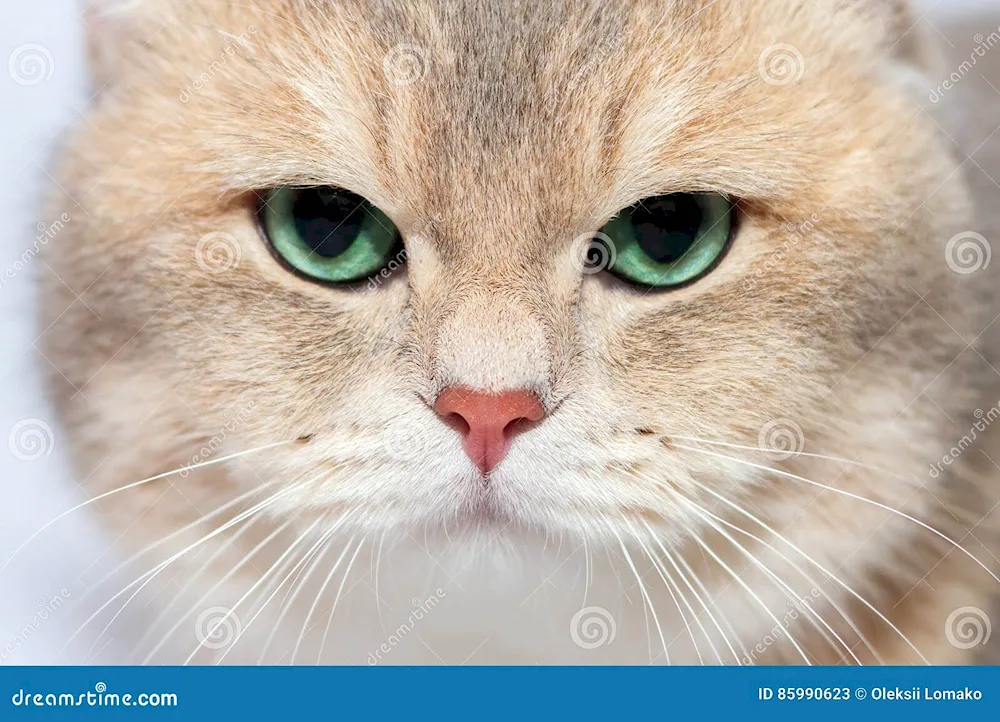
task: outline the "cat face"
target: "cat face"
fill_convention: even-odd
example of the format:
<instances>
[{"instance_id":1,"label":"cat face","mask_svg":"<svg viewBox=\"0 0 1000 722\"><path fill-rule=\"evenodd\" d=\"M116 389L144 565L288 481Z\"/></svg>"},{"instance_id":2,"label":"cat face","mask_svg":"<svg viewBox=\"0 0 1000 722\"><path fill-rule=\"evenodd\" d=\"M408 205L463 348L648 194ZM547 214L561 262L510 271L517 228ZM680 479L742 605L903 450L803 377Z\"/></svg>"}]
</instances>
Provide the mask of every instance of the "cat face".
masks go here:
<instances>
[{"instance_id":1,"label":"cat face","mask_svg":"<svg viewBox=\"0 0 1000 722\"><path fill-rule=\"evenodd\" d=\"M60 285L48 295L46 343L59 374L79 391L65 405L82 459L111 485L189 464L194 488L247 490L269 481L281 492L269 509L280 516L323 514L366 530L466 526L576 533L610 538L653 530L667 544L703 527L707 519L688 502L708 506L718 494L772 510L786 502L767 469L778 461L806 475L813 461L793 452L875 458L904 442L934 457L940 431L911 399L963 345L955 337L927 346L939 317L962 329L961 292L942 257L946 240L967 227L961 182L935 128L899 82L910 62L895 43L891 2L724 1L537 6L438 2L413 5L284 2L255 8L213 3L155 3L109 16L119 49L87 123L73 139L62 180L75 221L50 261L84 305ZM355 283L326 285L291 272L270 247L260 208L274 188L342 188L365 199L398 229L403 246L377 274ZM580 250L624 208L671 193L723 198L735 204L729 241L706 274L673 288L645 288L612 273L616 238L595 261ZM220 465L192 466L263 446L269 448Z\"/></svg>"}]
</instances>

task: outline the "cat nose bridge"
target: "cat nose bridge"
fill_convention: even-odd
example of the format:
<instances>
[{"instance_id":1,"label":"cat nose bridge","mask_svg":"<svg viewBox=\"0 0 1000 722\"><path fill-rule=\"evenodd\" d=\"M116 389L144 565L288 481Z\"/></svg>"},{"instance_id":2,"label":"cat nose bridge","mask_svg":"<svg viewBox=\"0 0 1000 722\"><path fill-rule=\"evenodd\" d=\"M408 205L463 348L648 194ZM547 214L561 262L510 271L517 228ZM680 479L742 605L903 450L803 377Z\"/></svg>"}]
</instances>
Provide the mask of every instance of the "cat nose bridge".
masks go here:
<instances>
[{"instance_id":1,"label":"cat nose bridge","mask_svg":"<svg viewBox=\"0 0 1000 722\"><path fill-rule=\"evenodd\" d=\"M551 357L543 321L529 303L512 295L484 289L461 294L441 320L432 352L437 380L443 386L454 385L496 391L519 388L545 390L550 374Z\"/></svg>"}]
</instances>

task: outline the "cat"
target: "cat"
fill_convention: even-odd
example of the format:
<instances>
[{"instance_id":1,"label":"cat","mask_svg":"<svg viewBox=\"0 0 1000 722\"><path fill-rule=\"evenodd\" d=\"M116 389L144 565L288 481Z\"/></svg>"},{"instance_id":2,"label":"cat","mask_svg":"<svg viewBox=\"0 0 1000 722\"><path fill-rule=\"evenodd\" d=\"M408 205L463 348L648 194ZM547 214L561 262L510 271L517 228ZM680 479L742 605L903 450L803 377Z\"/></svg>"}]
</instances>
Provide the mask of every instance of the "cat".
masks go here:
<instances>
[{"instance_id":1,"label":"cat","mask_svg":"<svg viewBox=\"0 0 1000 722\"><path fill-rule=\"evenodd\" d=\"M988 115L982 73L966 73L933 103L932 88L953 67L903 0L710 0L550 3L455 0L232 3L104 0L88 11L95 100L65 145L50 208L73 218L42 254L57 276L43 287L42 347L80 481L116 542L119 574L85 582L96 609L77 634L128 641L130 662L422 664L946 664L995 661L1000 513L994 418L1000 414L989 240L987 155L999 144L968 119L971 106Z\"/></svg>"}]
</instances>

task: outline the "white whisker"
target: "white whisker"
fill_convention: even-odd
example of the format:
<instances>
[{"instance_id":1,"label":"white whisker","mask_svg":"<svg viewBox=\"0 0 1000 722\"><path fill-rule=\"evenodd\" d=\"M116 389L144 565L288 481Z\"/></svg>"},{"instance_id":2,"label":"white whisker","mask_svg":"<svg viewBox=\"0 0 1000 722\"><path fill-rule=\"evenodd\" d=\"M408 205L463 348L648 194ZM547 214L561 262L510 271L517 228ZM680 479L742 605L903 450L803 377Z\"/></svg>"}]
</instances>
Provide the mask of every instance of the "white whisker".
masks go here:
<instances>
[{"instance_id":1,"label":"white whisker","mask_svg":"<svg viewBox=\"0 0 1000 722\"><path fill-rule=\"evenodd\" d=\"M645 520L641 520L651 537L674 568L677 573L699 602L715 625L723 639L729 647L735 658L739 661L739 657L726 638L724 633L716 620L698 594L691 585L684 577L671 555L659 539L650 525ZM724 664L722 658L696 612L683 594L680 595L688 609L720 664ZM673 582L673 578L661 563L658 570L662 578L665 572L680 594L679 587ZM689 626L688 628L688 634L692 634ZM656 559L650 555L656 565ZM699 652L699 660L702 657Z\"/></svg>"},{"instance_id":2,"label":"white whisker","mask_svg":"<svg viewBox=\"0 0 1000 722\"><path fill-rule=\"evenodd\" d=\"M690 638L694 649L701 665L704 666L704 660L701 654L699 646L686 616L683 611L674 590L675 586L672 580L668 581L669 573L663 574L666 570L662 568L658 561L634 529L629 521L624 519L637 542L650 560L665 586L682 620ZM685 603L689 611L695 619L696 623L700 623L690 606L685 598ZM711 639L708 643L711 647ZM677 593L680 593L678 588Z\"/></svg>"},{"instance_id":3,"label":"white whisker","mask_svg":"<svg viewBox=\"0 0 1000 722\"><path fill-rule=\"evenodd\" d=\"M276 619L271 626L271 630L259 654L257 664L261 665L271 643L283 620L289 604L293 602L297 591L296 584L303 571L319 550L325 544L335 531L335 527L322 533L314 543L275 586L270 595L266 598L239 633L236 638L216 662L217 665L222 663L229 652L234 648L240 637L254 622L289 580L292 580ZM320 519L302 534L303 541L318 524ZM285 572L283 568L275 575L275 579Z\"/></svg>"},{"instance_id":4,"label":"white whisker","mask_svg":"<svg viewBox=\"0 0 1000 722\"><path fill-rule=\"evenodd\" d=\"M10 554L0 567L0 574L6 568L17 554L48 528L72 513L94 503L118 493L132 489L179 473L218 464L253 453L288 444L294 442L284 441L270 444L239 452L193 465L179 468L166 472L108 491L79 504L60 514L45 524L30 536Z\"/></svg>"},{"instance_id":5,"label":"white whisker","mask_svg":"<svg viewBox=\"0 0 1000 722\"><path fill-rule=\"evenodd\" d=\"M899 516L926 529L953 546L973 561L991 576L995 580L1000 584L1000 578L995 574L981 561L957 542L941 532L925 523L903 512L871 499L839 489L787 472L733 457L690 447L678 446L676 447L744 464L748 466L789 478L849 497L868 504L872 505Z\"/></svg>"},{"instance_id":6,"label":"white whisker","mask_svg":"<svg viewBox=\"0 0 1000 722\"><path fill-rule=\"evenodd\" d=\"M857 467L879 472L900 480L908 480L905 476L883 468L870 465L851 459L801 451L788 450L786 453L793 457L814 458L838 462ZM666 434L671 439L678 439L728 448L753 451L760 453L765 451L759 447L715 441L694 437Z\"/></svg>"},{"instance_id":7,"label":"white whisker","mask_svg":"<svg viewBox=\"0 0 1000 722\"><path fill-rule=\"evenodd\" d=\"M737 548L747 559L770 579L785 593L796 599L801 599L802 595L794 590L752 553L737 541L715 521L722 521L714 515L680 495L677 496L685 502L689 503L702 518L708 520L709 525ZM805 607L812 615L806 615L806 620L819 632L823 639L835 649L839 650L826 632L817 625L816 619L831 633L842 646L850 652L850 648L820 615L814 610L807 606ZM860 660L855 659L860 665Z\"/></svg>"},{"instance_id":8,"label":"white whisker","mask_svg":"<svg viewBox=\"0 0 1000 722\"><path fill-rule=\"evenodd\" d=\"M748 531L737 526L701 507L702 511L716 521L738 532L747 536L768 548L776 554L802 576L819 591L839 615L843 618L880 664L885 664L878 653L849 616L832 597L823 590L822 586L796 564L772 545ZM796 547L783 536L749 513L745 512L751 519L766 529L780 540L794 549L809 562L813 564L829 577L842 586L848 588L844 582L826 570L807 555ZM862 664L851 648L823 620L821 616L816 615L844 647L858 665ZM798 596L793 590L793 595Z\"/></svg>"},{"instance_id":9,"label":"white whisker","mask_svg":"<svg viewBox=\"0 0 1000 722\"><path fill-rule=\"evenodd\" d=\"M298 488L293 486L271 496L266 500L241 513L231 520L174 555L139 577L109 599L84 622L79 629L70 636L60 651L60 655L83 629L116 599L124 594L143 579L147 579L114 616L98 638L99 640L132 599L160 572L177 559L209 540L220 534L270 505L282 496Z\"/></svg>"},{"instance_id":10,"label":"white whisker","mask_svg":"<svg viewBox=\"0 0 1000 722\"><path fill-rule=\"evenodd\" d=\"M346 544L338 558L330 569L307 614L301 631L292 653L290 664L294 664L297 655L301 644L309 627L309 622L325 591L339 566L347 554L356 537L351 537Z\"/></svg>"},{"instance_id":11,"label":"white whisker","mask_svg":"<svg viewBox=\"0 0 1000 722\"><path fill-rule=\"evenodd\" d=\"M704 597L698 597L710 618L719 630L720 634L739 664L742 664L742 660L737 654L719 623L708 607L709 602L722 617L722 622L727 628L729 633L736 642L745 657L749 658L749 652L729 620L712 597L712 595L698 576L682 555L678 553L676 561L682 567L698 588ZM687 581L685 574L680 575ZM707 599L708 603L702 601Z\"/></svg>"},{"instance_id":12,"label":"white whisker","mask_svg":"<svg viewBox=\"0 0 1000 722\"><path fill-rule=\"evenodd\" d=\"M211 597L214 592L228 583L230 579L254 557L256 553L268 545L291 524L293 520L288 520L275 529L252 549L227 573L195 602L187 613L177 619L175 623L167 632L160 641L147 655L141 664L145 665L149 664L155 655L191 614L202 604Z\"/></svg>"},{"instance_id":13,"label":"white whisker","mask_svg":"<svg viewBox=\"0 0 1000 722\"><path fill-rule=\"evenodd\" d=\"M232 546L245 534L251 530L259 517L250 520L245 524L227 541L219 546L200 567L191 574L186 582L178 591L167 604L163 605L154 620L148 624L145 632L136 642L134 646L134 653L137 653L144 643L157 628L160 623L166 618L175 605L182 599L189 588L196 583L209 568Z\"/></svg>"},{"instance_id":14,"label":"white whisker","mask_svg":"<svg viewBox=\"0 0 1000 722\"><path fill-rule=\"evenodd\" d=\"M269 575L279 567L297 548L309 535L316 526L320 523L321 519L317 519L291 543L288 547L271 566L250 588L205 635L184 662L185 666L190 663L199 650L203 647L206 641L213 638L216 631L230 619L241 605L256 589L268 579ZM232 642L223 654L219 661L235 646L246 631L250 623L241 628Z\"/></svg>"},{"instance_id":15,"label":"white whisker","mask_svg":"<svg viewBox=\"0 0 1000 722\"><path fill-rule=\"evenodd\" d=\"M614 528L609 525L609 527L617 539L624 555L627 563L634 575L645 603L648 605L658 632L667 665L670 665L670 657L662 630L653 602L646 589L629 553L620 536Z\"/></svg>"},{"instance_id":16,"label":"white whisker","mask_svg":"<svg viewBox=\"0 0 1000 722\"><path fill-rule=\"evenodd\" d=\"M281 584L278 589L294 574L286 594L280 605L277 618L271 626L271 630L258 656L257 665L263 664L267 653L287 615L294 604L299 594L308 582L312 574L317 568L329 549L326 545L333 532L324 535L306 554L299 564L289 574ZM263 605L258 613L263 610Z\"/></svg>"},{"instance_id":17,"label":"white whisker","mask_svg":"<svg viewBox=\"0 0 1000 722\"><path fill-rule=\"evenodd\" d=\"M275 485L275 480L258 486L251 490L242 494L205 515L149 545L122 562L106 574L86 591L83 596L85 598L98 589L107 581L154 549L224 513L232 507L257 494L264 488ZM237 533L243 534L250 526L249 524Z\"/></svg>"},{"instance_id":18,"label":"white whisker","mask_svg":"<svg viewBox=\"0 0 1000 722\"><path fill-rule=\"evenodd\" d=\"M340 598L350 573L352 567L363 545L363 540L358 545L346 568L335 598L334 603L331 609L329 619L322 638L319 651L317 658L317 664L321 663L323 653L325 646Z\"/></svg>"},{"instance_id":19,"label":"white whisker","mask_svg":"<svg viewBox=\"0 0 1000 722\"><path fill-rule=\"evenodd\" d=\"M758 524L802 556L848 592L874 613L899 635L921 659L926 664L930 664L926 658L898 628L882 613L863 597L841 580L837 575L833 574L784 536L774 530L764 522L708 487L702 486L703 489L719 500ZM854 626L848 615L840 613L852 627ZM881 661L875 650L868 646L877 660ZM858 632L861 639L866 640L865 636ZM783 474L788 472L779 472L779 470L770 470ZM839 491L829 486L830 490ZM808 481L801 477L797 477L804 481ZM734 458L733 461L742 461ZM862 496L857 498L865 500ZM713 453L702 451L701 453Z\"/></svg>"},{"instance_id":20,"label":"white whisker","mask_svg":"<svg viewBox=\"0 0 1000 722\"><path fill-rule=\"evenodd\" d=\"M302 581L291 595L285 602L277 620L273 627L261 653L258 663L262 663L265 654L291 606L311 576L327 553L328 548L324 548L321 554L316 554L318 547L322 544L326 547L334 535L347 521L353 515L353 511L349 511L342 516L323 536L308 554L306 558L315 555L315 560L309 567Z\"/></svg>"},{"instance_id":21,"label":"white whisker","mask_svg":"<svg viewBox=\"0 0 1000 722\"><path fill-rule=\"evenodd\" d=\"M727 564L701 539L700 535L689 530L690 536L721 568L725 570L738 585L758 604L777 626L782 626L781 623L770 609L753 590L740 577L731 567ZM812 666L812 662L790 632L788 635L789 641L808 666Z\"/></svg>"}]
</instances>

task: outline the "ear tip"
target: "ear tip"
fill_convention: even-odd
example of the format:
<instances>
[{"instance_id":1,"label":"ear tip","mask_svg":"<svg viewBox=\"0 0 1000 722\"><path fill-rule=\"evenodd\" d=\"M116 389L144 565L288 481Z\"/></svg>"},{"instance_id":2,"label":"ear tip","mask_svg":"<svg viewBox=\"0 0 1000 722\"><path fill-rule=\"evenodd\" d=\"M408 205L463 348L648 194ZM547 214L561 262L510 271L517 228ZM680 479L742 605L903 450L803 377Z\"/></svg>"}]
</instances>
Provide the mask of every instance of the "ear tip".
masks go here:
<instances>
[{"instance_id":1,"label":"ear tip","mask_svg":"<svg viewBox=\"0 0 1000 722\"><path fill-rule=\"evenodd\" d=\"M883 36L895 58L913 70L923 74L931 73L939 66L941 59L939 44L929 33L915 13L912 0L876 0L876 6L883 28Z\"/></svg>"},{"instance_id":2,"label":"ear tip","mask_svg":"<svg viewBox=\"0 0 1000 722\"><path fill-rule=\"evenodd\" d=\"M112 76L114 66L128 34L129 17L139 4L136 0L95 0L86 4L83 14L87 32L87 57L91 70L91 74L94 84L102 88Z\"/></svg>"},{"instance_id":3,"label":"ear tip","mask_svg":"<svg viewBox=\"0 0 1000 722\"><path fill-rule=\"evenodd\" d=\"M84 14L108 15L123 14L135 11L142 5L147 3L147 0L91 0L85 5Z\"/></svg>"}]
</instances>

